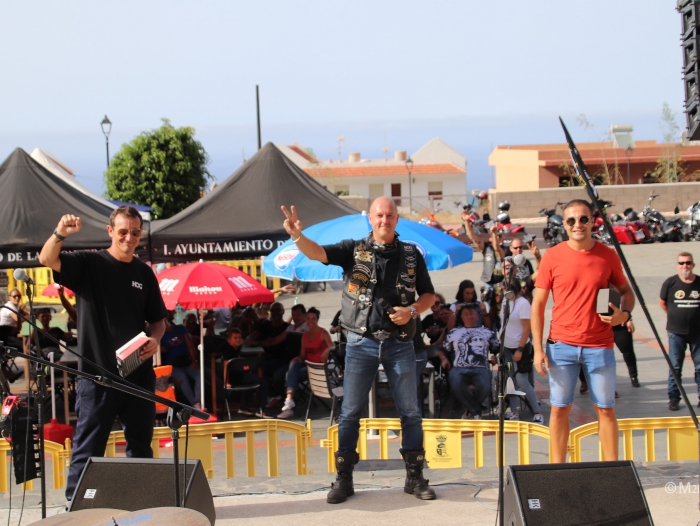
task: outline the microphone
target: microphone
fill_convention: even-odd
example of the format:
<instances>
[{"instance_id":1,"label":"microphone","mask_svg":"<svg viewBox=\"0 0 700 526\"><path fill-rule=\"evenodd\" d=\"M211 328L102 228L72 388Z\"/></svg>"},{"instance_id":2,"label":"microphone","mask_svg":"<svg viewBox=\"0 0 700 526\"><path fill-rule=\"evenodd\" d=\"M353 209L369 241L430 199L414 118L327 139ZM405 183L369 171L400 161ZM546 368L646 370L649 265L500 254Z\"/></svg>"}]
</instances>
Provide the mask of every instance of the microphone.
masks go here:
<instances>
[{"instance_id":1,"label":"microphone","mask_svg":"<svg viewBox=\"0 0 700 526\"><path fill-rule=\"evenodd\" d=\"M34 284L33 280L26 274L25 270L21 268L17 268L16 270L15 268L13 275L14 279L18 281L22 281L30 285Z\"/></svg>"},{"instance_id":2,"label":"microphone","mask_svg":"<svg viewBox=\"0 0 700 526\"><path fill-rule=\"evenodd\" d=\"M526 264L527 258L522 254L518 254L514 256L508 256L504 259L516 266L520 267Z\"/></svg>"},{"instance_id":3,"label":"microphone","mask_svg":"<svg viewBox=\"0 0 700 526\"><path fill-rule=\"evenodd\" d=\"M390 314L395 314L395 310L384 298L380 298L376 301L380 306Z\"/></svg>"}]
</instances>

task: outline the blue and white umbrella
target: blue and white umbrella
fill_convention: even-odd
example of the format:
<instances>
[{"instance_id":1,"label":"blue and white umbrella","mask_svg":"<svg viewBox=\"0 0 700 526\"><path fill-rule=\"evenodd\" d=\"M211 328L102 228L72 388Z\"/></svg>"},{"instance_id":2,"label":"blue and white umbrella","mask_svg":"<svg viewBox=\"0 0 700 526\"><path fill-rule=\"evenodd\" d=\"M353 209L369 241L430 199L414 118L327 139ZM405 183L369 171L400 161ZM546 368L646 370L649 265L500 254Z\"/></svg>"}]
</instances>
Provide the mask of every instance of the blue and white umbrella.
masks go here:
<instances>
[{"instance_id":1,"label":"blue and white umbrella","mask_svg":"<svg viewBox=\"0 0 700 526\"><path fill-rule=\"evenodd\" d=\"M428 270L438 270L445 269L471 261L473 256L472 248L454 238L435 229L407 219L400 218L396 229L401 241L413 244L420 250L426 262ZM302 281L335 281L342 280L342 268L334 265L327 265L308 259L296 246L292 241L288 240L264 259L262 267L265 275L291 280L295 278ZM320 223L303 230L305 236L321 245L334 244L346 239L361 239L366 238L371 228L367 214L363 213L344 216Z\"/></svg>"}]
</instances>

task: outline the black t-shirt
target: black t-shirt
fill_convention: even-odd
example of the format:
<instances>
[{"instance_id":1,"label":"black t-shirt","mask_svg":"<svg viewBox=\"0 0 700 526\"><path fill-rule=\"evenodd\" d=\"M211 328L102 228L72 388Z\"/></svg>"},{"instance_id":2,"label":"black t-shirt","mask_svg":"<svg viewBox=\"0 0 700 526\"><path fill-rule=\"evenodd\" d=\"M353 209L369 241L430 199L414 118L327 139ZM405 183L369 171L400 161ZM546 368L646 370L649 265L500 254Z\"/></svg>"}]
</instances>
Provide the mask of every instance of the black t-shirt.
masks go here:
<instances>
[{"instance_id":1,"label":"black t-shirt","mask_svg":"<svg viewBox=\"0 0 700 526\"><path fill-rule=\"evenodd\" d=\"M432 313L423 319L421 324L423 332L427 335L430 341L430 344L434 344L439 338L442 332L437 332L433 335L428 334L426 329L433 327L438 327L443 330L446 326L446 323L442 321L441 317L433 315Z\"/></svg>"},{"instance_id":2,"label":"black t-shirt","mask_svg":"<svg viewBox=\"0 0 700 526\"><path fill-rule=\"evenodd\" d=\"M261 340L273 339L286 331L289 324L283 321L279 326L275 327L270 319L262 319L257 328ZM286 341L283 341L276 345L268 347L264 347L265 355L267 359L275 358L283 360L285 359L287 346Z\"/></svg>"},{"instance_id":3,"label":"black t-shirt","mask_svg":"<svg viewBox=\"0 0 700 526\"><path fill-rule=\"evenodd\" d=\"M167 314L155 274L145 263L136 258L128 263L118 261L105 250L95 252L85 251L60 254L61 272L54 272L56 282L69 288L76 294L78 319L78 353L113 373L118 375L115 351L125 343L145 329L145 322L154 323L163 320ZM126 378L131 382L146 387L154 376L151 358ZM102 374L92 366L79 360L79 369L90 374Z\"/></svg>"},{"instance_id":4,"label":"black t-shirt","mask_svg":"<svg viewBox=\"0 0 700 526\"><path fill-rule=\"evenodd\" d=\"M45 336L43 332L38 332L39 344L42 350L50 347L53 348L59 348L59 345L52 340ZM58 341L65 340L65 332L57 327L50 327L47 333ZM32 343L34 343L34 339L32 339Z\"/></svg>"},{"instance_id":5,"label":"black t-shirt","mask_svg":"<svg viewBox=\"0 0 700 526\"><path fill-rule=\"evenodd\" d=\"M374 288L373 297L368 319L368 332L374 332L380 330L393 331L398 327L393 324L384 310L379 308L378 300L383 297L392 307L400 304L397 286L397 279L399 267L399 251L397 250L387 258L379 252L375 252L377 283ZM339 265L346 274L351 272L355 263L354 252L356 242L352 240L344 240L337 244L324 246L329 264ZM416 253L416 292L417 296L427 293L434 294L434 289L423 257L419 250Z\"/></svg>"},{"instance_id":6,"label":"black t-shirt","mask_svg":"<svg viewBox=\"0 0 700 526\"><path fill-rule=\"evenodd\" d=\"M681 335L694 335L700 333L700 279L696 278L692 283L684 283L677 274L667 279L662 286L660 294L660 298L666 302L668 311L667 316L667 324L666 328L668 332Z\"/></svg>"}]
</instances>

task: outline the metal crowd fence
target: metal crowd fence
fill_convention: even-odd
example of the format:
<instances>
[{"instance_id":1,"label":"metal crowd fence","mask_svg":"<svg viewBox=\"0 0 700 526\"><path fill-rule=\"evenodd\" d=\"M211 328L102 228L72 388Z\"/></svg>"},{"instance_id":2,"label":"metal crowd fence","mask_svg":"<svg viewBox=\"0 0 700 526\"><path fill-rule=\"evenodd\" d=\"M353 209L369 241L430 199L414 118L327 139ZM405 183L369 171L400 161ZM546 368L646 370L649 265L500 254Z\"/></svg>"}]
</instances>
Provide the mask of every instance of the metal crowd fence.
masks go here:
<instances>
[{"instance_id":1,"label":"metal crowd fence","mask_svg":"<svg viewBox=\"0 0 700 526\"><path fill-rule=\"evenodd\" d=\"M213 436L223 437L225 456L225 478L235 477L234 450L242 447L245 451L246 476L256 476L256 449L265 449L267 458L267 475L272 477L280 475L279 433L290 433L294 438L296 475L310 474L307 461L308 451L312 446L312 433L311 420L304 425L283 420L248 420L244 421L191 425L189 429L188 458L200 459L208 478L213 478L215 473ZM430 469L462 468L464 439L473 439L474 469L484 467L489 459L485 453L485 439L491 440L498 447L498 420L468 420L424 419L423 423L426 458ZM618 421L623 444L620 457L625 460L634 460L634 439L644 437L644 461L656 462L656 434L666 434L666 457L667 461L698 460L697 432L690 417L665 417L622 419ZM505 421L506 437L515 437L517 441L517 464L530 464L533 447L532 439L544 439L551 460L549 428L543 425L519 421ZM368 431L378 431L379 459L389 459L390 430L400 430L400 419L361 419L360 424L359 456L365 461L368 457L369 444ZM46 440L46 452L50 457L53 485L56 490L64 486L70 460L71 446L69 439L63 445ZM571 431L568 448L571 462L581 462L584 450L583 439L597 434L597 421L577 427ZM327 448L328 472L335 472L334 452L338 447L338 425L333 425L327 429L327 439L320 440L320 446ZM12 446L3 439L0 443L0 493L8 490L7 454ZM155 428L152 445L155 458L159 458L172 432L168 427ZM117 444L125 440L123 431L113 431L110 436L105 453L105 457L116 457ZM256 447L255 433L266 432L265 447ZM185 432L181 429L180 452L184 455ZM244 434L244 443L234 441L234 433ZM27 490L33 490L33 480L26 483ZM600 460L605 460L599 447L598 454ZM494 465L499 462L494 454Z\"/></svg>"}]
</instances>

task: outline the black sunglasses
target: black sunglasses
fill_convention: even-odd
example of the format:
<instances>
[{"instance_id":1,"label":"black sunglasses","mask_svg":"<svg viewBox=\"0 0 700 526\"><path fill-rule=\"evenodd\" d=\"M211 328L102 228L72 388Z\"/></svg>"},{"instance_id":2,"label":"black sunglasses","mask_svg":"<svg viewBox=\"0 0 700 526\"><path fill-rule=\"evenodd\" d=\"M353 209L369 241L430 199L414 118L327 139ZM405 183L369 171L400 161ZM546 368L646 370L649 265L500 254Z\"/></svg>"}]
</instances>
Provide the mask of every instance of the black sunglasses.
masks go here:
<instances>
[{"instance_id":1,"label":"black sunglasses","mask_svg":"<svg viewBox=\"0 0 700 526\"><path fill-rule=\"evenodd\" d=\"M590 217L588 216L580 216L582 217L578 218L578 222L583 225L587 225L590 221ZM576 223L576 218L570 217L565 220L566 224L571 227L573 227Z\"/></svg>"},{"instance_id":2,"label":"black sunglasses","mask_svg":"<svg viewBox=\"0 0 700 526\"><path fill-rule=\"evenodd\" d=\"M21 295L10 295L11 298L21 298Z\"/></svg>"},{"instance_id":3,"label":"black sunglasses","mask_svg":"<svg viewBox=\"0 0 700 526\"><path fill-rule=\"evenodd\" d=\"M684 266L692 266L694 263L691 261L680 261L679 260L678 265Z\"/></svg>"}]
</instances>

